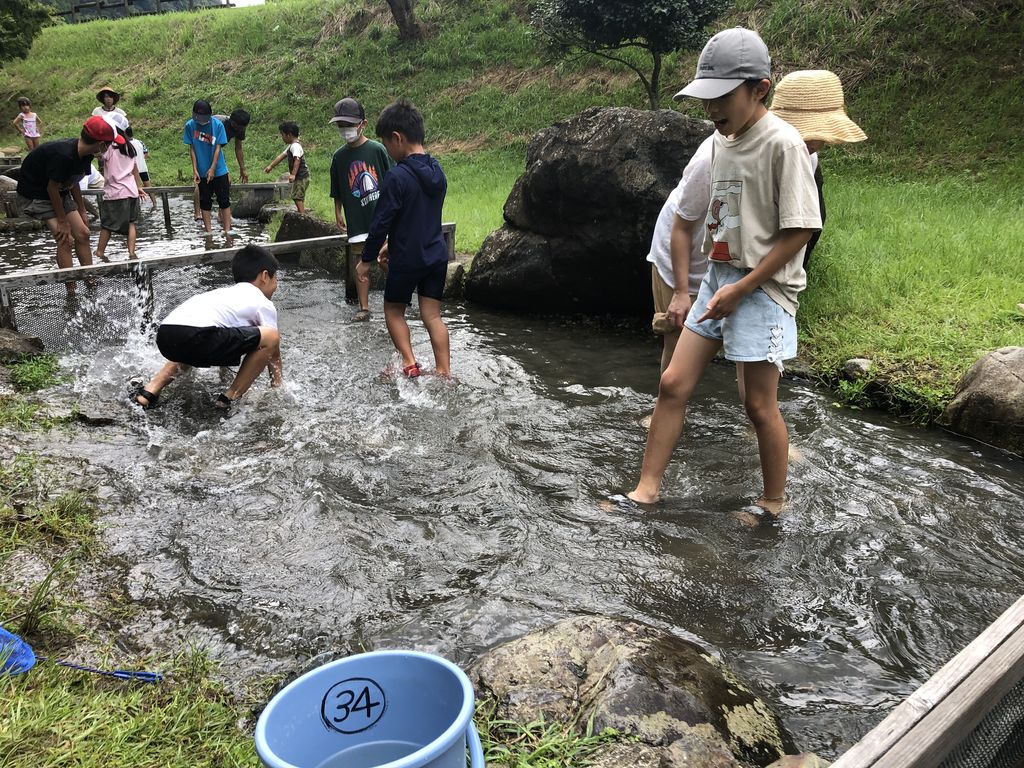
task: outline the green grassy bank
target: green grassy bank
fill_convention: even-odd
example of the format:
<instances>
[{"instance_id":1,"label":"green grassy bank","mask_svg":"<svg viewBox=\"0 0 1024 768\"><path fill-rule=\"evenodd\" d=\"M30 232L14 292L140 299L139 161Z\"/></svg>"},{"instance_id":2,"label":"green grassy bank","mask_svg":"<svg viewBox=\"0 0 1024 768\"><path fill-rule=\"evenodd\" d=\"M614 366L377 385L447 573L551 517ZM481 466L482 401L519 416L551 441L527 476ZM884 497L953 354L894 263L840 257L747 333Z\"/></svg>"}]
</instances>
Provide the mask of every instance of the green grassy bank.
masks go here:
<instances>
[{"instance_id":1,"label":"green grassy bank","mask_svg":"<svg viewBox=\"0 0 1024 768\"><path fill-rule=\"evenodd\" d=\"M813 265L801 312L802 353L825 379L834 379L841 360L858 355L875 359L874 380L884 385L843 389L856 402L871 394L883 404L926 420L938 413L963 371L984 351L1024 340L1015 305L1024 298L1022 216L1024 93L1024 16L1020 4L998 0L962 0L954 5L862 0L739 0L721 24L744 23L762 31L780 74L797 68L831 68L843 75L850 113L870 135L865 144L824 152L830 219ZM327 123L334 100L350 92L363 99L371 115L396 96L410 96L426 113L430 149L445 165L451 184L444 217L458 222L458 248L474 252L487 234L501 224L501 205L522 167L526 142L535 131L594 104L644 107L644 96L626 68L581 60L555 65L546 62L527 25L528 3L505 0L439 0L417 6L428 38L416 46L400 43L385 4L368 0L286 0L261 6L55 27L45 30L26 61L6 64L0 97L13 118L15 97L27 93L45 122L46 136L74 135L103 84L122 89L129 116L152 151L151 168L157 183L177 183L191 173L180 132L195 97L208 97L219 112L243 105L255 115L246 150L251 180L271 180L261 170L282 148L275 128L284 118L299 122L313 179L307 203L319 217L333 217L326 169L340 138ZM665 100L692 75L695 51L668 56L663 77ZM18 144L14 131L6 128L0 143ZM700 106L686 103L673 106L698 115Z\"/></svg>"}]
</instances>

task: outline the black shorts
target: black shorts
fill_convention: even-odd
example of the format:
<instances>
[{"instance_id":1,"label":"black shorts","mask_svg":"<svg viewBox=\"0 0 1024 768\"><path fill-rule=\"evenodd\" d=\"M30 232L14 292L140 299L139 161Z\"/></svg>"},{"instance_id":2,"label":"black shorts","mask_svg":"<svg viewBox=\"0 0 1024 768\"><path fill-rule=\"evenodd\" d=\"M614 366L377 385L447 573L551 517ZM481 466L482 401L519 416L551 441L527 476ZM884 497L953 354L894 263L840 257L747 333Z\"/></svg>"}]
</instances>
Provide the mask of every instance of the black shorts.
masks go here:
<instances>
[{"instance_id":1,"label":"black shorts","mask_svg":"<svg viewBox=\"0 0 1024 768\"><path fill-rule=\"evenodd\" d=\"M207 182L205 176L200 177L199 186L200 210L208 211L212 209L212 203L213 195L216 194L218 206L222 209L230 208L230 186L228 173L213 178L212 182Z\"/></svg>"},{"instance_id":2,"label":"black shorts","mask_svg":"<svg viewBox=\"0 0 1024 768\"><path fill-rule=\"evenodd\" d=\"M443 296L447 273L447 262L442 262L438 264L423 267L418 270L396 274L389 272L386 280L384 294L384 301L388 302L410 304L414 289L422 297L432 298L440 301Z\"/></svg>"},{"instance_id":3,"label":"black shorts","mask_svg":"<svg viewBox=\"0 0 1024 768\"><path fill-rule=\"evenodd\" d=\"M243 356L259 348L261 337L259 326L252 326L231 328L209 327L196 327L164 324L158 327L156 342L161 354L170 361L198 367L238 366Z\"/></svg>"}]
</instances>

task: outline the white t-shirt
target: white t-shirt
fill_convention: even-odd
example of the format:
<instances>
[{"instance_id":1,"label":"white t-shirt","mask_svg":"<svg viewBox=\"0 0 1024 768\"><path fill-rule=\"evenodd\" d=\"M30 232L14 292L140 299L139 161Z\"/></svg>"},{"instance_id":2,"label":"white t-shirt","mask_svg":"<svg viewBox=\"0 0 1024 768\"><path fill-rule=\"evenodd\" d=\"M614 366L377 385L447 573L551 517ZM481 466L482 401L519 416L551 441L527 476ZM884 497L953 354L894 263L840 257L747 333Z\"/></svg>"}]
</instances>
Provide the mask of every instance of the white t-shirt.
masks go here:
<instances>
[{"instance_id":1,"label":"white t-shirt","mask_svg":"<svg viewBox=\"0 0 1024 768\"><path fill-rule=\"evenodd\" d=\"M739 269L753 269L768 255L783 229L821 229L820 210L810 157L798 131L780 118L769 112L743 134L732 139L715 133L712 162L711 203L707 212L704 251L710 261L727 262ZM790 315L795 315L798 307L797 294L806 287L806 275L802 266L803 248L787 264L761 285L762 289Z\"/></svg>"},{"instance_id":2,"label":"white t-shirt","mask_svg":"<svg viewBox=\"0 0 1024 768\"><path fill-rule=\"evenodd\" d=\"M163 324L202 328L211 327L233 328L262 325L277 328L277 314L275 305L252 283L245 282L199 294L187 300L176 308L163 320Z\"/></svg>"},{"instance_id":3,"label":"white t-shirt","mask_svg":"<svg viewBox=\"0 0 1024 768\"><path fill-rule=\"evenodd\" d=\"M136 148L136 155L135 159L136 165L140 173L148 173L148 164L145 158L145 155L148 150L142 142L138 138L134 138L129 141Z\"/></svg>"},{"instance_id":4,"label":"white t-shirt","mask_svg":"<svg viewBox=\"0 0 1024 768\"><path fill-rule=\"evenodd\" d=\"M710 200L711 162L713 137L709 136L697 148L683 172L680 182L670 194L663 207L656 223L650 251L646 259L655 265L659 275L666 284L675 288L675 282L671 259L670 242L674 215L690 221L702 221L706 216ZM701 281L707 269L707 258L703 251L704 228L699 226L694 231L689 259L688 293L693 296L698 293Z\"/></svg>"},{"instance_id":5,"label":"white t-shirt","mask_svg":"<svg viewBox=\"0 0 1024 768\"><path fill-rule=\"evenodd\" d=\"M94 116L101 116L105 117L111 115L111 113L116 113L122 116L126 116L125 111L119 107L115 107L111 110L107 110L101 105L94 108L91 114Z\"/></svg>"}]
</instances>

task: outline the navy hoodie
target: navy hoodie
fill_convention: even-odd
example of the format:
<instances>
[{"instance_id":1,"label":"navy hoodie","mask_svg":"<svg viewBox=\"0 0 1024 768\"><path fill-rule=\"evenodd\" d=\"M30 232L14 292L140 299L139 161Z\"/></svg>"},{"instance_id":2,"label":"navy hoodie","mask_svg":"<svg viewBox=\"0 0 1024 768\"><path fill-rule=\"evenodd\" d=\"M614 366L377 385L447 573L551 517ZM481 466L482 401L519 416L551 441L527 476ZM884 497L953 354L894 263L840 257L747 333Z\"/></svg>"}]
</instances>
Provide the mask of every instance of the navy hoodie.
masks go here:
<instances>
[{"instance_id":1,"label":"navy hoodie","mask_svg":"<svg viewBox=\"0 0 1024 768\"><path fill-rule=\"evenodd\" d=\"M384 178L362 255L362 261L374 262L386 238L389 244L389 273L407 273L448 261L448 252L441 229L441 213L448 182L439 163L428 154L413 154L405 158L387 172Z\"/></svg>"}]
</instances>

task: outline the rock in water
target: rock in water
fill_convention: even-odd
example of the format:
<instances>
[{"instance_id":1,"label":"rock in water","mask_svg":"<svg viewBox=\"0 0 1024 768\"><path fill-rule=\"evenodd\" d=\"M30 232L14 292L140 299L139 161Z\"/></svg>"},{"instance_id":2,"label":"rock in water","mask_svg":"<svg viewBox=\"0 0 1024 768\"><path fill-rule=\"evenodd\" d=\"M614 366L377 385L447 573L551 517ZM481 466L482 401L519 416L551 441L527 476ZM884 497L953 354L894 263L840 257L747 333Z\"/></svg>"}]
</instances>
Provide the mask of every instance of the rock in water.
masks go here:
<instances>
[{"instance_id":1,"label":"rock in water","mask_svg":"<svg viewBox=\"0 0 1024 768\"><path fill-rule=\"evenodd\" d=\"M679 181L682 171L701 142L711 133L711 124L668 110L638 110L627 108L593 108L539 132L530 141L525 171L516 182L504 208L505 225L487 238L469 270L465 287L466 298L493 307L523 311L631 314L651 310L650 267L646 260L656 219L666 198Z\"/></svg>"},{"instance_id":2,"label":"rock in water","mask_svg":"<svg viewBox=\"0 0 1024 768\"><path fill-rule=\"evenodd\" d=\"M611 727L651 747L675 747L678 754L702 755L703 765L728 765L729 754L746 763L764 766L795 750L788 734L766 703L709 654L696 645L654 627L639 622L587 616L570 619L492 649L468 670L482 699L491 699L497 707L496 716L525 724L541 717L586 725L592 716L595 732Z\"/></svg>"},{"instance_id":3,"label":"rock in water","mask_svg":"<svg viewBox=\"0 0 1024 768\"><path fill-rule=\"evenodd\" d=\"M1005 347L989 353L977 361L958 383L956 395L940 417L938 423L956 432L982 441L1024 457L1024 347Z\"/></svg>"}]
</instances>

